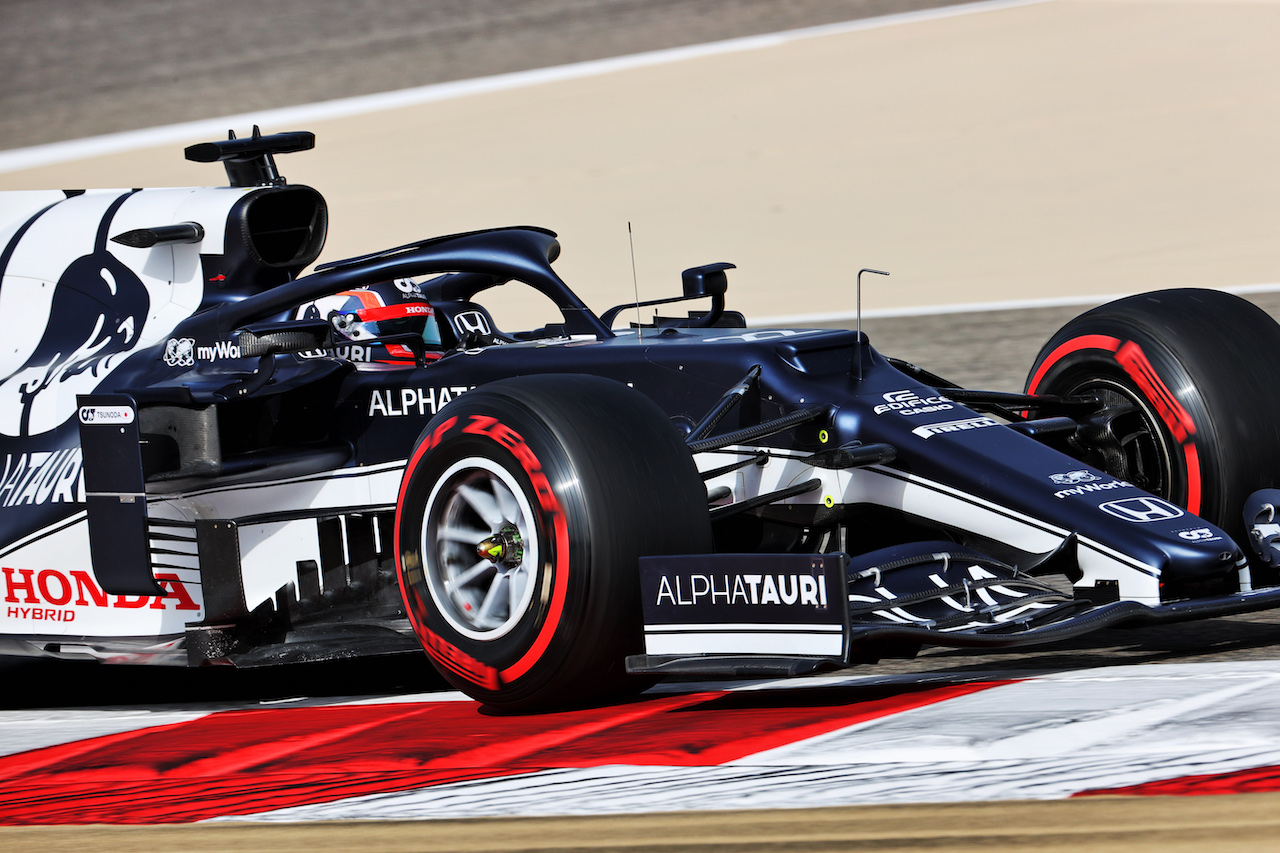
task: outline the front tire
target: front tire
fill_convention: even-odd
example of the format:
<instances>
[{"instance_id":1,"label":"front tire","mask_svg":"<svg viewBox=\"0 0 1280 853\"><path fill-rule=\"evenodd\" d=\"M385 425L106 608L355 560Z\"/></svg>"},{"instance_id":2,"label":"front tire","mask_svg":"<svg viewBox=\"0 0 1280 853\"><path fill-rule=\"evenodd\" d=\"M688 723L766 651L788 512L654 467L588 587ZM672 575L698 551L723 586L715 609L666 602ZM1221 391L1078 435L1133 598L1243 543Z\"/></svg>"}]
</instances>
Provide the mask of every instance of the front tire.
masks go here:
<instances>
[{"instance_id":1,"label":"front tire","mask_svg":"<svg viewBox=\"0 0 1280 853\"><path fill-rule=\"evenodd\" d=\"M624 674L625 656L642 651L637 561L641 556L708 552L712 545L705 489L680 435L656 404L622 384L595 376L526 376L489 383L452 402L427 425L405 470L396 517L396 554L402 592L414 630L436 666L453 685L486 704L518 711L596 703L636 692L652 682Z\"/></svg>"},{"instance_id":2,"label":"front tire","mask_svg":"<svg viewBox=\"0 0 1280 853\"><path fill-rule=\"evenodd\" d=\"M1120 450L1101 459L1089 459L1112 474L1173 502L1225 530L1243 544L1242 501L1255 490L1280 481L1280 325L1252 303L1224 292L1196 289L1177 289L1139 295L1111 302L1080 315L1054 334L1039 353L1025 385L1028 393L1054 395L1096 394L1106 405L1132 409L1117 419L1107 440Z\"/></svg>"}]
</instances>

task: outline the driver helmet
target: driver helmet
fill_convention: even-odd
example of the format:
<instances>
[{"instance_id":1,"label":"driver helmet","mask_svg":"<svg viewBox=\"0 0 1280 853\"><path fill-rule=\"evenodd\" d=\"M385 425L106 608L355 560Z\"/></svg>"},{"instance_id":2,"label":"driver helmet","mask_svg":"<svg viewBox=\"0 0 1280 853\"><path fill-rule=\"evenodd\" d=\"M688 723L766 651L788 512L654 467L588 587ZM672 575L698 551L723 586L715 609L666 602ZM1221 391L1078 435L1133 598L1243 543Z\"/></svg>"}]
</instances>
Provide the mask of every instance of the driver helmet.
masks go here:
<instances>
[{"instance_id":1,"label":"driver helmet","mask_svg":"<svg viewBox=\"0 0 1280 853\"><path fill-rule=\"evenodd\" d=\"M394 364L415 364L413 350L404 344L386 338L407 335L419 336L428 348L427 359L438 358L442 347L438 325L433 309L414 280L410 278L400 278L321 298L300 308L297 317L305 319L328 319L339 336L352 343L338 348L334 354L354 361Z\"/></svg>"}]
</instances>

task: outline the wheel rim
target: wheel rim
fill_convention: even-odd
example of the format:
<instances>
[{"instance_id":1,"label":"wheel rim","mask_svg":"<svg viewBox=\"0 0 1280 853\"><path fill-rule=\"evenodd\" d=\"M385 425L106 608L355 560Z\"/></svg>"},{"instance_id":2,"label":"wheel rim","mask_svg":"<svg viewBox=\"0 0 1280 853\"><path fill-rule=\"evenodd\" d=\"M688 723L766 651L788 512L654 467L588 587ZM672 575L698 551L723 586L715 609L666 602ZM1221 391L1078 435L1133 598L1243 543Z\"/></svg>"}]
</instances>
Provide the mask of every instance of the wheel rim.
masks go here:
<instances>
[{"instance_id":1,"label":"wheel rim","mask_svg":"<svg viewBox=\"0 0 1280 853\"><path fill-rule=\"evenodd\" d=\"M1078 383L1063 396L1095 394L1105 407L1126 406L1136 409L1136 417L1118 420L1111 426L1120 428L1115 433L1123 459L1123 470L1108 472L1160 497L1171 499L1174 479L1173 457L1156 413L1145 399L1120 382L1107 378L1098 377Z\"/></svg>"},{"instance_id":2,"label":"wheel rim","mask_svg":"<svg viewBox=\"0 0 1280 853\"><path fill-rule=\"evenodd\" d=\"M498 464L484 457L463 458L449 467L437 481L426 503L422 550L425 556L427 586L438 611L458 633L475 640L494 640L510 632L528 610L533 599L534 579L538 564L538 533L534 513L515 478Z\"/></svg>"}]
</instances>

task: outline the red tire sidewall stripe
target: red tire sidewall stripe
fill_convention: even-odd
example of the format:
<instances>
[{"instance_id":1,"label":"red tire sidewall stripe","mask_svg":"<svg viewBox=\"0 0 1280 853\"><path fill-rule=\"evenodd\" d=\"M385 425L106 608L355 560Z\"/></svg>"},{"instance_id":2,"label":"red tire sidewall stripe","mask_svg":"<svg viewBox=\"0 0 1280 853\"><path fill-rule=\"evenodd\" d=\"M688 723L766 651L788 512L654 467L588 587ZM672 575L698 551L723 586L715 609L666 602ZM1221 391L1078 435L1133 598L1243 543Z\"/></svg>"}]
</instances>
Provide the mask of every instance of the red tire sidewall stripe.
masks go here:
<instances>
[{"instance_id":1,"label":"red tire sidewall stripe","mask_svg":"<svg viewBox=\"0 0 1280 853\"><path fill-rule=\"evenodd\" d=\"M1115 354L1117 364L1148 396L1156 408L1158 414L1179 443L1183 452L1187 483L1186 509L1193 514L1199 515L1202 499L1202 476L1198 451L1191 437L1197 432L1190 415L1167 388L1138 344L1105 335L1082 335L1065 342L1054 349L1037 368L1028 385L1028 393L1035 394L1044 378L1055 365L1068 355L1086 349L1101 350Z\"/></svg>"},{"instance_id":2,"label":"red tire sidewall stripe","mask_svg":"<svg viewBox=\"0 0 1280 853\"><path fill-rule=\"evenodd\" d=\"M427 451L437 445L444 434L456 424L457 418L450 418L445 421L424 440L420 442L406 466L396 503L394 530L394 558L397 570L396 574L407 614L418 636L422 638L427 630L414 606L415 597L411 596L405 580L405 572L402 560L402 543L401 538L402 516L405 499L412 474Z\"/></svg>"},{"instance_id":3,"label":"red tire sidewall stripe","mask_svg":"<svg viewBox=\"0 0 1280 853\"><path fill-rule=\"evenodd\" d=\"M552 520L556 545L553 592L546 620L534 642L524 656L514 664L501 671L500 675L505 682L510 682L524 675L543 655L550 643L562 617L568 590L568 559L569 549L567 525L563 513L557 512Z\"/></svg>"},{"instance_id":4,"label":"red tire sidewall stripe","mask_svg":"<svg viewBox=\"0 0 1280 853\"><path fill-rule=\"evenodd\" d=\"M1197 431L1190 415L1169 390L1139 345L1132 341L1127 341L1116 354L1116 361L1147 395L1175 439L1182 443Z\"/></svg>"},{"instance_id":5,"label":"red tire sidewall stripe","mask_svg":"<svg viewBox=\"0 0 1280 853\"><path fill-rule=\"evenodd\" d=\"M415 450L406 467L397 502L394 546L398 581L411 623L432 660L458 675L490 689L509 683L526 674L545 653L555 635L563 616L569 588L569 537L567 521L559 501L550 487L540 462L520 435L491 416L473 415L462 431L487 438L511 451L534 485L544 521L548 523L555 543L552 592L545 620L529 648L517 661L499 672L468 655L431 630L414 604L418 597L407 587L402 562L401 518L411 476L427 452L437 446L446 434L458 426L458 418L451 418L441 423ZM489 683L495 674L498 684Z\"/></svg>"},{"instance_id":6,"label":"red tire sidewall stripe","mask_svg":"<svg viewBox=\"0 0 1280 853\"><path fill-rule=\"evenodd\" d=\"M569 553L568 530L564 512L546 475L544 467L522 436L493 417L473 415L464 432L484 436L510 451L524 470L537 496L544 520L550 527L555 544L552 593L545 620L529 649L519 660L502 670L499 674L502 683L509 683L526 674L543 655L553 639L562 618L569 587Z\"/></svg>"},{"instance_id":7,"label":"red tire sidewall stripe","mask_svg":"<svg viewBox=\"0 0 1280 853\"><path fill-rule=\"evenodd\" d=\"M1202 495L1201 472L1198 451L1194 443L1189 441L1182 445L1186 465L1187 479L1187 493L1186 508L1192 515L1200 515Z\"/></svg>"},{"instance_id":8,"label":"red tire sidewall stripe","mask_svg":"<svg viewBox=\"0 0 1280 853\"><path fill-rule=\"evenodd\" d=\"M1065 342L1053 350L1036 371L1028 386L1028 393L1035 394L1043 378L1054 365L1067 355L1085 349L1096 349L1114 353L1118 350L1122 342L1117 338L1101 335L1083 335Z\"/></svg>"},{"instance_id":9,"label":"red tire sidewall stripe","mask_svg":"<svg viewBox=\"0 0 1280 853\"><path fill-rule=\"evenodd\" d=\"M1197 431L1194 421L1160 377L1139 345L1129 340L1117 352L1116 359L1125 372L1147 396L1156 409L1158 414L1183 451L1187 482L1186 509L1193 514L1199 515L1202 493L1200 463L1193 437Z\"/></svg>"}]
</instances>

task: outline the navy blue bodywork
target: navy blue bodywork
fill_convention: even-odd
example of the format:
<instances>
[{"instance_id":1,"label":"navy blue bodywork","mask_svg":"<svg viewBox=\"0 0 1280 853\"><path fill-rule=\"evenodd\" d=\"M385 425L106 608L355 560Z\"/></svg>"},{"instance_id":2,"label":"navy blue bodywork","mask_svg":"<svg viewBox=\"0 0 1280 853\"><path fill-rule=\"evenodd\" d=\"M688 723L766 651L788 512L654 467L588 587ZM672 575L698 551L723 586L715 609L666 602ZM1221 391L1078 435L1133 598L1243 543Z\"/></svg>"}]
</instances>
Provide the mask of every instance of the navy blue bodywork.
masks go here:
<instances>
[{"instance_id":1,"label":"navy blue bodywork","mask_svg":"<svg viewBox=\"0 0 1280 853\"><path fill-rule=\"evenodd\" d=\"M1064 575L1076 588L1073 615L1045 624L1008 623L1003 629L941 633L924 624L862 624L836 615L846 639L838 655L758 655L754 667L838 664L874 657L859 645L1002 645L1050 640L1121 622L1164 621L1276 606L1280 589L1251 590L1246 556L1224 531L1071 455L1068 401L1022 399L998 404L938 383L930 375L882 355L858 332L821 329L750 329L710 314L615 332L581 301L551 268L560 248L554 233L538 228L508 228L441 237L321 267L297 278L306 257L264 264L231 255L204 259L205 298L164 340L130 352L82 402L81 414L40 438L41 465L77 451L88 429L83 411L122 403L136 409L139 425L144 501L296 478L335 478L405 462L429 419L457 395L494 380L525 375L589 373L624 383L655 402L688 435L721 405L723 417L689 441L700 467L786 465L807 473L747 498L728 489L709 498L718 554L707 565L729 566L733 554L776 555L780 567L807 553L844 554L851 573L879 571L859 555L938 538L994 557L1018 573ZM292 319L298 306L334 293L403 277L416 278L439 321L444 342L415 366L365 365L341 357L326 325ZM328 603L345 623L371 629L313 641L314 648L383 651L413 646L386 566L368 577L361 594ZM271 622L246 604L232 553L217 525L198 521L206 626L220 622ZM479 340L466 334L487 289L529 286L555 303L563 322L538 330L494 330ZM75 500L11 501L0 515L0 542L6 547L55 532L86 511L82 494ZM157 588L153 565L137 559L137 541L127 547L95 548L93 560L101 588L111 594L144 594ZM636 671L755 671L738 656L647 656L631 661ZM217 634L196 627L188 636L191 663L227 657ZM319 519L367 515L379 531L395 506L354 501L343 516L330 505L313 513ZM93 487L110 449L84 459L89 491L115 494L119 489ZM287 628L263 633L274 660L290 659ZM60 290L61 305L96 297L74 282ZM9 462L27 458L25 414L21 434L9 442ZM90 536L100 541L106 528L88 501ZM38 345L41 364L63 351L52 338ZM308 516L306 506L279 508L280 519ZM237 663L267 662L242 644ZM716 265L693 277L704 284L729 266ZM306 618L320 626L333 621L314 609ZM387 563L387 533L381 533L378 560ZM27 488L7 471L0 482ZM84 358L74 369L93 370L95 361Z\"/></svg>"}]
</instances>

